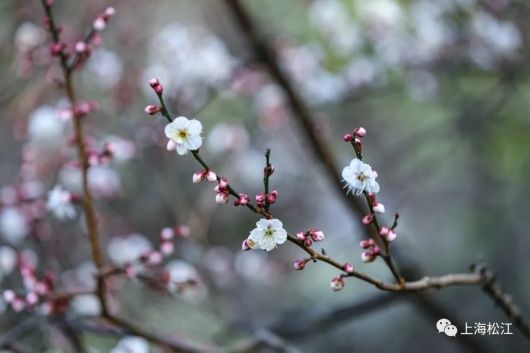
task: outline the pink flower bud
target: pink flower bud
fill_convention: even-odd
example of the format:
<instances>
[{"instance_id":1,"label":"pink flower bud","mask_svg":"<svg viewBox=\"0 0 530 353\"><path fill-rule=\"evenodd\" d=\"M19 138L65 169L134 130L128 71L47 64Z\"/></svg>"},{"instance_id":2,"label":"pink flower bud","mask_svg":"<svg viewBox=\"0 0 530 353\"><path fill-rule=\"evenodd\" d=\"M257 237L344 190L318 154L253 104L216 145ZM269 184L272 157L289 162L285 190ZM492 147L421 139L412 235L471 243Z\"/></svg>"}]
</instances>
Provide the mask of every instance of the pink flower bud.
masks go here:
<instances>
[{"instance_id":1,"label":"pink flower bud","mask_svg":"<svg viewBox=\"0 0 530 353\"><path fill-rule=\"evenodd\" d=\"M318 231L311 231L310 236L311 234L312 240L316 242L321 241L325 239L325 235L324 234L321 230L316 230Z\"/></svg>"},{"instance_id":2,"label":"pink flower bud","mask_svg":"<svg viewBox=\"0 0 530 353\"><path fill-rule=\"evenodd\" d=\"M154 88L160 85L160 83L158 79L157 78L153 78L148 81L148 82L151 87Z\"/></svg>"},{"instance_id":3,"label":"pink flower bud","mask_svg":"<svg viewBox=\"0 0 530 353\"><path fill-rule=\"evenodd\" d=\"M375 259L375 257L372 251L364 251L361 255L361 259L364 263L368 263L374 261Z\"/></svg>"},{"instance_id":4,"label":"pink flower bud","mask_svg":"<svg viewBox=\"0 0 530 353\"><path fill-rule=\"evenodd\" d=\"M244 206L248 204L250 200L249 199L248 195L244 194L239 194L239 198L238 199L234 201L234 205L237 206Z\"/></svg>"},{"instance_id":5,"label":"pink flower bud","mask_svg":"<svg viewBox=\"0 0 530 353\"><path fill-rule=\"evenodd\" d=\"M272 204L274 204L276 202L277 196L277 191L275 190L273 191L267 195L266 194L266 199L267 203Z\"/></svg>"},{"instance_id":6,"label":"pink flower bud","mask_svg":"<svg viewBox=\"0 0 530 353\"><path fill-rule=\"evenodd\" d=\"M228 184L228 182L226 178L225 177L221 177L223 178L220 178L218 186L219 186L219 190L223 191L224 190L227 188Z\"/></svg>"},{"instance_id":7,"label":"pink flower bud","mask_svg":"<svg viewBox=\"0 0 530 353\"><path fill-rule=\"evenodd\" d=\"M149 84L153 89L157 95L161 95L163 92L163 87L160 83L158 79L154 78L150 80L149 79Z\"/></svg>"},{"instance_id":8,"label":"pink flower bud","mask_svg":"<svg viewBox=\"0 0 530 353\"><path fill-rule=\"evenodd\" d=\"M380 202L376 202L372 209L373 209L375 213L385 213L385 205L384 205Z\"/></svg>"},{"instance_id":9,"label":"pink flower bud","mask_svg":"<svg viewBox=\"0 0 530 353\"><path fill-rule=\"evenodd\" d=\"M106 18L108 19L113 16L115 15L115 8L111 6L111 7L106 8L104 12L104 16L108 17Z\"/></svg>"},{"instance_id":10,"label":"pink flower bud","mask_svg":"<svg viewBox=\"0 0 530 353\"><path fill-rule=\"evenodd\" d=\"M335 276L337 277L333 277L330 283L330 285L333 291L339 291L343 289L345 284L343 278L339 276Z\"/></svg>"},{"instance_id":11,"label":"pink flower bud","mask_svg":"<svg viewBox=\"0 0 530 353\"><path fill-rule=\"evenodd\" d=\"M157 265L161 263L163 259L163 257L161 253L157 251L150 251L147 255L146 264L149 265Z\"/></svg>"},{"instance_id":12,"label":"pink flower bud","mask_svg":"<svg viewBox=\"0 0 530 353\"><path fill-rule=\"evenodd\" d=\"M258 206L263 206L265 203L266 197L265 193L261 192L262 193L257 194L255 199Z\"/></svg>"},{"instance_id":13,"label":"pink flower bud","mask_svg":"<svg viewBox=\"0 0 530 353\"><path fill-rule=\"evenodd\" d=\"M389 229L387 235L386 234L385 238L388 242L392 242L393 241L397 238L397 234L393 229Z\"/></svg>"},{"instance_id":14,"label":"pink flower bud","mask_svg":"<svg viewBox=\"0 0 530 353\"><path fill-rule=\"evenodd\" d=\"M176 144L173 140L169 140L167 144L166 149L169 151L174 151L176 148Z\"/></svg>"},{"instance_id":15,"label":"pink flower bud","mask_svg":"<svg viewBox=\"0 0 530 353\"><path fill-rule=\"evenodd\" d=\"M354 134L357 136L362 138L363 137L366 135L366 131L363 127L359 127L354 129Z\"/></svg>"},{"instance_id":16,"label":"pink flower bud","mask_svg":"<svg viewBox=\"0 0 530 353\"><path fill-rule=\"evenodd\" d=\"M193 183L199 183L203 181L204 179L204 173L202 172L197 172L193 174L193 179L192 177Z\"/></svg>"},{"instance_id":17,"label":"pink flower bud","mask_svg":"<svg viewBox=\"0 0 530 353\"><path fill-rule=\"evenodd\" d=\"M38 295L34 292L30 292L26 294L26 302L28 305L29 306L33 306L37 304L38 302Z\"/></svg>"},{"instance_id":18,"label":"pink flower bud","mask_svg":"<svg viewBox=\"0 0 530 353\"><path fill-rule=\"evenodd\" d=\"M161 111L161 107L160 106L152 105L147 105L144 109L145 113L150 114L148 115L153 115L159 113Z\"/></svg>"},{"instance_id":19,"label":"pink flower bud","mask_svg":"<svg viewBox=\"0 0 530 353\"><path fill-rule=\"evenodd\" d=\"M206 172L206 180L209 182L213 182L217 181L217 177L216 173L210 170Z\"/></svg>"},{"instance_id":20,"label":"pink flower bud","mask_svg":"<svg viewBox=\"0 0 530 353\"><path fill-rule=\"evenodd\" d=\"M366 225L367 225L373 222L374 215L373 214L369 214L365 216L362 219L362 223Z\"/></svg>"},{"instance_id":21,"label":"pink flower bud","mask_svg":"<svg viewBox=\"0 0 530 353\"><path fill-rule=\"evenodd\" d=\"M76 43L74 48L77 53L81 53L85 52L88 48L88 46L85 42L81 41L80 41Z\"/></svg>"},{"instance_id":22,"label":"pink flower bud","mask_svg":"<svg viewBox=\"0 0 530 353\"><path fill-rule=\"evenodd\" d=\"M172 254L174 251L174 245L172 242L168 241L162 241L160 245L160 250L162 254L167 256L168 255Z\"/></svg>"},{"instance_id":23,"label":"pink flower bud","mask_svg":"<svg viewBox=\"0 0 530 353\"><path fill-rule=\"evenodd\" d=\"M350 134L346 134L343 136L343 140L346 142L350 142L353 138L354 137Z\"/></svg>"},{"instance_id":24,"label":"pink flower bud","mask_svg":"<svg viewBox=\"0 0 530 353\"><path fill-rule=\"evenodd\" d=\"M190 236L191 232L191 230L189 226L185 224L182 224L175 227L175 229L176 235L181 237L186 238Z\"/></svg>"},{"instance_id":25,"label":"pink flower bud","mask_svg":"<svg viewBox=\"0 0 530 353\"><path fill-rule=\"evenodd\" d=\"M298 259L300 260L296 260L293 264L293 267L297 270L303 270L307 262L307 260L305 259Z\"/></svg>"},{"instance_id":26,"label":"pink flower bud","mask_svg":"<svg viewBox=\"0 0 530 353\"><path fill-rule=\"evenodd\" d=\"M388 227L384 226L380 228L379 233L381 236L386 237L388 235L389 229Z\"/></svg>"},{"instance_id":27,"label":"pink flower bud","mask_svg":"<svg viewBox=\"0 0 530 353\"><path fill-rule=\"evenodd\" d=\"M173 239L175 235L175 231L172 228L168 227L164 227L161 231L160 235L161 239L166 241L171 240Z\"/></svg>"},{"instance_id":28,"label":"pink flower bud","mask_svg":"<svg viewBox=\"0 0 530 353\"><path fill-rule=\"evenodd\" d=\"M22 311L25 307L26 306L24 300L21 299L17 297L15 297L11 302L10 304L13 311L17 312L17 313Z\"/></svg>"},{"instance_id":29,"label":"pink flower bud","mask_svg":"<svg viewBox=\"0 0 530 353\"><path fill-rule=\"evenodd\" d=\"M228 200L228 194L224 193L220 192L222 193L217 193L215 199L216 203L221 204L226 204Z\"/></svg>"},{"instance_id":30,"label":"pink flower bud","mask_svg":"<svg viewBox=\"0 0 530 353\"><path fill-rule=\"evenodd\" d=\"M360 242L360 246L364 249L366 249L375 245L375 241L373 239L369 239L367 240L363 240Z\"/></svg>"},{"instance_id":31,"label":"pink flower bud","mask_svg":"<svg viewBox=\"0 0 530 353\"><path fill-rule=\"evenodd\" d=\"M106 25L106 21L101 17L97 17L94 21L92 25L93 28L97 31L101 31L105 29Z\"/></svg>"},{"instance_id":32,"label":"pink flower bud","mask_svg":"<svg viewBox=\"0 0 530 353\"><path fill-rule=\"evenodd\" d=\"M13 290L8 289L3 292L3 298L6 303L11 303L16 297L16 296Z\"/></svg>"},{"instance_id":33,"label":"pink flower bud","mask_svg":"<svg viewBox=\"0 0 530 353\"><path fill-rule=\"evenodd\" d=\"M303 241L305 246L310 247L312 245L313 241L311 237L306 237L304 241Z\"/></svg>"},{"instance_id":34,"label":"pink flower bud","mask_svg":"<svg viewBox=\"0 0 530 353\"><path fill-rule=\"evenodd\" d=\"M348 263L345 263L342 267L343 270L348 273L352 273L354 269L352 264Z\"/></svg>"},{"instance_id":35,"label":"pink flower bud","mask_svg":"<svg viewBox=\"0 0 530 353\"><path fill-rule=\"evenodd\" d=\"M241 247L243 251L246 251L251 249L251 247L249 243L249 239L245 239L243 242Z\"/></svg>"},{"instance_id":36,"label":"pink flower bud","mask_svg":"<svg viewBox=\"0 0 530 353\"><path fill-rule=\"evenodd\" d=\"M57 42L59 43L52 43L50 46L50 51L52 55L53 56L57 56L61 54L65 48L65 44L63 43Z\"/></svg>"},{"instance_id":37,"label":"pink flower bud","mask_svg":"<svg viewBox=\"0 0 530 353\"><path fill-rule=\"evenodd\" d=\"M300 241L306 240L305 239L306 237L305 232L300 232L296 233L296 238Z\"/></svg>"}]
</instances>

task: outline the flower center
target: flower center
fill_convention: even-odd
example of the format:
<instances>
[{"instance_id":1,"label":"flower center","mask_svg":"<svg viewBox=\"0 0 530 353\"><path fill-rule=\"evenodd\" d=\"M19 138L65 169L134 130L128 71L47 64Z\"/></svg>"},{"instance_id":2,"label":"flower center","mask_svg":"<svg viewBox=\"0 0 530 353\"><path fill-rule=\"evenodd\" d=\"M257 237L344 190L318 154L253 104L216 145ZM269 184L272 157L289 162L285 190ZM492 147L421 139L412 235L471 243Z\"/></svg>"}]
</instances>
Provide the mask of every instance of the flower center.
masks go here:
<instances>
[{"instance_id":1,"label":"flower center","mask_svg":"<svg viewBox=\"0 0 530 353\"><path fill-rule=\"evenodd\" d=\"M264 236L273 236L275 231L274 229L273 229L269 226L268 226L264 233Z\"/></svg>"},{"instance_id":2,"label":"flower center","mask_svg":"<svg viewBox=\"0 0 530 353\"><path fill-rule=\"evenodd\" d=\"M366 178L366 177L363 172L361 172L357 175L357 179L362 182L364 182Z\"/></svg>"},{"instance_id":3,"label":"flower center","mask_svg":"<svg viewBox=\"0 0 530 353\"><path fill-rule=\"evenodd\" d=\"M182 139L186 139L187 135L188 137L188 132L184 129L182 129L177 132L177 136Z\"/></svg>"}]
</instances>

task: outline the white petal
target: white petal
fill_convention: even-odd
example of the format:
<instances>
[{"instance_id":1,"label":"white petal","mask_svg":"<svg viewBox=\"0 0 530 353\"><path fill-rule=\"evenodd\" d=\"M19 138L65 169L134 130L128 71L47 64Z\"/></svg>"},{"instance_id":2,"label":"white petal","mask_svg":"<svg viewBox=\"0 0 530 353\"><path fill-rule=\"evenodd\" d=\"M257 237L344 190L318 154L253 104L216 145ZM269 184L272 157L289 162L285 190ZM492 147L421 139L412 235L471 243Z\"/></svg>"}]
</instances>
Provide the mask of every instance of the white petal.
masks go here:
<instances>
[{"instance_id":1,"label":"white petal","mask_svg":"<svg viewBox=\"0 0 530 353\"><path fill-rule=\"evenodd\" d=\"M258 228L256 228L252 230L249 236L249 238L253 240L254 242L259 243L260 239L262 239L264 234L263 235L263 230Z\"/></svg>"},{"instance_id":2,"label":"white petal","mask_svg":"<svg viewBox=\"0 0 530 353\"><path fill-rule=\"evenodd\" d=\"M202 131L202 126L201 122L195 119L193 119L188 122L187 128L190 134L197 135L199 135Z\"/></svg>"},{"instance_id":3,"label":"white petal","mask_svg":"<svg viewBox=\"0 0 530 353\"><path fill-rule=\"evenodd\" d=\"M350 163L350 169L351 167L353 171L361 170L360 169L364 163L360 160L358 158L354 158Z\"/></svg>"},{"instance_id":4,"label":"white petal","mask_svg":"<svg viewBox=\"0 0 530 353\"><path fill-rule=\"evenodd\" d=\"M378 183L374 180L372 181L371 181L369 185L370 185L370 189L369 191L374 193L378 193L380 191L380 187Z\"/></svg>"},{"instance_id":5,"label":"white petal","mask_svg":"<svg viewBox=\"0 0 530 353\"><path fill-rule=\"evenodd\" d=\"M201 135L190 135L184 140L184 144L188 150L196 150L201 147L202 143L202 138L199 136Z\"/></svg>"},{"instance_id":6,"label":"white petal","mask_svg":"<svg viewBox=\"0 0 530 353\"><path fill-rule=\"evenodd\" d=\"M165 126L164 131L165 135L170 139L172 139L175 134L179 129L176 125L174 120L173 122L169 123Z\"/></svg>"},{"instance_id":7,"label":"white petal","mask_svg":"<svg viewBox=\"0 0 530 353\"><path fill-rule=\"evenodd\" d=\"M269 222L270 226L274 229L281 229L283 228L283 224L280 220L276 219L273 219L269 220Z\"/></svg>"},{"instance_id":8,"label":"white petal","mask_svg":"<svg viewBox=\"0 0 530 353\"><path fill-rule=\"evenodd\" d=\"M287 232L283 229L278 229L275 233L274 235L275 241L278 244L284 244L287 239Z\"/></svg>"},{"instance_id":9,"label":"white petal","mask_svg":"<svg viewBox=\"0 0 530 353\"><path fill-rule=\"evenodd\" d=\"M266 229L270 224L270 220L264 219L260 219L256 224L256 226L260 229Z\"/></svg>"},{"instance_id":10,"label":"white petal","mask_svg":"<svg viewBox=\"0 0 530 353\"><path fill-rule=\"evenodd\" d=\"M260 243L259 245L261 249L263 249L267 251L270 251L276 248L276 243L272 237L264 237Z\"/></svg>"},{"instance_id":11,"label":"white petal","mask_svg":"<svg viewBox=\"0 0 530 353\"><path fill-rule=\"evenodd\" d=\"M342 174L342 176L344 180L348 181L354 177L354 174L352 168L348 166L347 166L343 169Z\"/></svg>"},{"instance_id":12,"label":"white petal","mask_svg":"<svg viewBox=\"0 0 530 353\"><path fill-rule=\"evenodd\" d=\"M188 150L184 144L181 144L177 143L176 146L176 150L179 155L184 155L186 154Z\"/></svg>"},{"instance_id":13,"label":"white petal","mask_svg":"<svg viewBox=\"0 0 530 353\"><path fill-rule=\"evenodd\" d=\"M186 117L180 116L179 115L172 123L176 128L177 130L184 129L186 128L189 122L189 121Z\"/></svg>"}]
</instances>

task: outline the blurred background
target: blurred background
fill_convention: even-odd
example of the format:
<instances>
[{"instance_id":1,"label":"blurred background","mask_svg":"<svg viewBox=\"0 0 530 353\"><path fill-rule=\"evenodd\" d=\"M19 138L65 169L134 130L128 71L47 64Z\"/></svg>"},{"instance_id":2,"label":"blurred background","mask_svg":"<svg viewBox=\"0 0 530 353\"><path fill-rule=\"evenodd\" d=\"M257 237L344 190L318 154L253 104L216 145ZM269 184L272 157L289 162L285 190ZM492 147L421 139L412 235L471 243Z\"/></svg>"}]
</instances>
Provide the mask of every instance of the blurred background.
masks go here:
<instances>
[{"instance_id":1,"label":"blurred background","mask_svg":"<svg viewBox=\"0 0 530 353\"><path fill-rule=\"evenodd\" d=\"M98 109L83 120L92 147L113 146L113 162L89 169L107 260L121 265L156 245L162 228L178 226L184 236L177 239L175 252L156 271L167 270L175 282L193 278L197 285L170 295L156 291L135 280L113 279L111 283L116 312L153 331L235 351L338 352L469 352L529 350L528 340L513 327L513 335L448 337L436 331L435 322L445 316L462 330L465 323L511 322L478 287L454 287L429 292L425 300L413 295L388 295L358 280L347 280L343 291L332 293L328 282L338 272L323 264L308 264L304 271L294 271L291 263L305 254L289 243L271 252L239 250L258 217L242 208L216 204L213 184L191 184L192 174L200 169L191 156L179 157L165 149L164 118L144 114L145 105L158 103L147 81L156 76L163 83L170 111L202 121L205 139L201 153L219 175L227 176L231 184L251 197L261 191L265 148L270 147L275 171L270 184L280 194L272 212L292 234L311 227L322 229L328 238L316 246L374 276L391 282L390 273L381 261L363 265L358 240L368 237L360 216L349 209L315 157L281 87L259 62L223 1L199 0L57 1L53 6L65 40L70 45L85 36L94 18L108 5L116 7L116 15L102 34L103 40L75 80L79 99L98 102ZM530 145L529 23L530 3L523 0L292 0L246 0L241 2L277 56L283 69L313 116L317 136L333 150L339 172L354 157L350 146L342 141L342 135L361 125L369 131L364 140L364 160L378 171L381 190L378 199L386 205L385 222L392 223L394 211L401 215L395 248L404 260L420 264L421 274L437 275L468 271L471 264L482 259L496 272L499 282L526 314L530 315L529 205ZM42 205L55 184L75 193L81 189L74 151L69 145L72 123L64 119L65 97L52 84L60 75L55 59L49 57L49 36L42 28L43 12L38 1L2 1L0 8L0 197L0 288L22 289L15 258L21 255L42 271L52 271L61 289L91 289L94 272L80 206L76 206L76 217L61 222ZM31 352L75 352L60 326L37 315L35 327L17 340ZM142 341L127 351L117 336L82 330L76 333L88 352L164 352ZM66 315L73 320L98 315L96 299L89 295L74 300ZM32 316L11 311L0 298L0 335Z\"/></svg>"}]
</instances>

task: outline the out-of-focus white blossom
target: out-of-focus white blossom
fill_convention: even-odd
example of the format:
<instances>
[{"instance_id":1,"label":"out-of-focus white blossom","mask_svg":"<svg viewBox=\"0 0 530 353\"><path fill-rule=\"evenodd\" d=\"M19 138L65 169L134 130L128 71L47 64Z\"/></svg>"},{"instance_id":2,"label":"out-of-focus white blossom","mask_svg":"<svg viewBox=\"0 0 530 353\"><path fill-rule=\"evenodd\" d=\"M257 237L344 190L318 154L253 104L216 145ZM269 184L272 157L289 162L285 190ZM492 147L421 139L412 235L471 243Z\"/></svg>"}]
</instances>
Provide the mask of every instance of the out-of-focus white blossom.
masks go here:
<instances>
[{"instance_id":1,"label":"out-of-focus white blossom","mask_svg":"<svg viewBox=\"0 0 530 353\"><path fill-rule=\"evenodd\" d=\"M230 54L224 43L215 36L203 28L187 26L175 23L162 28L150 41L153 50L149 51L154 55L151 60L156 67L150 66L146 69L145 77L150 78L153 73L165 82L166 87L171 91L184 91L190 89L194 90L203 88L207 86L217 86L229 79L237 63L236 59Z\"/></svg>"},{"instance_id":2,"label":"out-of-focus white blossom","mask_svg":"<svg viewBox=\"0 0 530 353\"><path fill-rule=\"evenodd\" d=\"M107 147L111 152L114 160L122 161L126 161L132 159L136 154L137 150L135 145L132 141L113 135L109 135L105 140Z\"/></svg>"},{"instance_id":3,"label":"out-of-focus white blossom","mask_svg":"<svg viewBox=\"0 0 530 353\"><path fill-rule=\"evenodd\" d=\"M0 281L4 277L8 275L13 271L16 266L17 260L17 256L15 251L11 247L5 246L0 246Z\"/></svg>"},{"instance_id":4,"label":"out-of-focus white blossom","mask_svg":"<svg viewBox=\"0 0 530 353\"><path fill-rule=\"evenodd\" d=\"M379 192L380 187L376 180L378 174L372 170L371 166L363 162L357 158L354 158L349 165L344 168L341 175L346 183L347 190L351 192L356 196L360 196L364 191L375 193Z\"/></svg>"},{"instance_id":5,"label":"out-of-focus white blossom","mask_svg":"<svg viewBox=\"0 0 530 353\"><path fill-rule=\"evenodd\" d=\"M19 208L13 207L6 207L0 211L0 232L3 236L6 241L11 244L17 244L25 238L28 234L30 229L25 216Z\"/></svg>"},{"instance_id":6,"label":"out-of-focus white blossom","mask_svg":"<svg viewBox=\"0 0 530 353\"><path fill-rule=\"evenodd\" d=\"M214 126L208 135L207 142L208 150L215 154L219 154L246 149L249 141L249 136L247 131L243 126L221 123Z\"/></svg>"},{"instance_id":7,"label":"out-of-focus white blossom","mask_svg":"<svg viewBox=\"0 0 530 353\"><path fill-rule=\"evenodd\" d=\"M121 339L115 347L111 349L110 353L149 353L150 350L148 341L143 338L139 337L132 336L128 336Z\"/></svg>"},{"instance_id":8,"label":"out-of-focus white blossom","mask_svg":"<svg viewBox=\"0 0 530 353\"><path fill-rule=\"evenodd\" d=\"M29 118L27 131L29 140L40 147L57 147L65 141L65 128L64 121L60 119L56 109L50 106L42 106L31 113Z\"/></svg>"},{"instance_id":9,"label":"out-of-focus white blossom","mask_svg":"<svg viewBox=\"0 0 530 353\"><path fill-rule=\"evenodd\" d=\"M121 58L116 53L99 47L92 55L91 58L88 62L87 71L93 79L105 88L111 88L122 78L123 72L123 64Z\"/></svg>"},{"instance_id":10,"label":"out-of-focus white blossom","mask_svg":"<svg viewBox=\"0 0 530 353\"><path fill-rule=\"evenodd\" d=\"M25 22L18 26L14 35L14 43L17 50L24 51L30 50L40 44L45 39L45 34L41 27L34 24L30 22Z\"/></svg>"},{"instance_id":11,"label":"out-of-focus white blossom","mask_svg":"<svg viewBox=\"0 0 530 353\"><path fill-rule=\"evenodd\" d=\"M360 30L353 19L349 14L342 2L335 0L318 0L311 3L309 11L309 17L310 21L315 28L323 33L333 48L338 54L343 55L351 54L354 50L359 48L361 44Z\"/></svg>"},{"instance_id":12,"label":"out-of-focus white blossom","mask_svg":"<svg viewBox=\"0 0 530 353\"><path fill-rule=\"evenodd\" d=\"M56 185L48 194L47 209L51 211L59 220L67 220L75 218L76 212L74 207L72 203L72 196L70 192L63 189L60 185Z\"/></svg>"},{"instance_id":13,"label":"out-of-focus white blossom","mask_svg":"<svg viewBox=\"0 0 530 353\"><path fill-rule=\"evenodd\" d=\"M380 75L382 70L378 64L372 59L365 57L360 57L353 60L346 66L345 70L345 76L350 86L354 88L360 87L372 83Z\"/></svg>"},{"instance_id":14,"label":"out-of-focus white blossom","mask_svg":"<svg viewBox=\"0 0 530 353\"><path fill-rule=\"evenodd\" d=\"M142 234L131 234L124 237L112 237L107 248L107 252L111 260L118 265L123 265L137 260L142 255L153 249L151 244Z\"/></svg>"},{"instance_id":15,"label":"out-of-focus white blossom","mask_svg":"<svg viewBox=\"0 0 530 353\"><path fill-rule=\"evenodd\" d=\"M88 180L89 186L94 196L97 197L107 198L114 197L121 191L121 182L120 177L117 171L113 168L109 166L101 165L97 165L89 168L88 171Z\"/></svg>"},{"instance_id":16,"label":"out-of-focus white blossom","mask_svg":"<svg viewBox=\"0 0 530 353\"><path fill-rule=\"evenodd\" d=\"M79 295L74 298L71 303L71 307L78 315L85 316L96 316L100 315L101 311L101 306L99 300L96 295L90 294L84 295Z\"/></svg>"},{"instance_id":17,"label":"out-of-focus white blossom","mask_svg":"<svg viewBox=\"0 0 530 353\"><path fill-rule=\"evenodd\" d=\"M180 284L192 281L196 283L187 286L180 295L185 299L197 302L205 299L208 293L207 289L203 283L201 282L199 274L195 267L186 261L179 260L175 260L168 263L165 268L169 275L168 291L176 291Z\"/></svg>"},{"instance_id":18,"label":"out-of-focus white blossom","mask_svg":"<svg viewBox=\"0 0 530 353\"><path fill-rule=\"evenodd\" d=\"M509 56L515 52L520 46L522 42L521 34L515 25L511 22L499 20L484 12L479 12L473 16L471 26L472 34L479 40L471 43L469 55L477 64L485 68L489 68L494 65L497 60L497 56Z\"/></svg>"},{"instance_id":19,"label":"out-of-focus white blossom","mask_svg":"<svg viewBox=\"0 0 530 353\"><path fill-rule=\"evenodd\" d=\"M371 0L369 1L359 0L354 1L359 14L359 17L373 26L382 27L386 30L392 30L403 25L403 11L398 1L394 0Z\"/></svg>"},{"instance_id":20,"label":"out-of-focus white blossom","mask_svg":"<svg viewBox=\"0 0 530 353\"><path fill-rule=\"evenodd\" d=\"M181 116L172 121L171 123L167 124L164 130L166 137L170 139L170 143L173 142L176 150L179 155L184 155L190 150L196 150L202 146L202 139L201 135L202 131L202 125L198 120L194 119L190 120Z\"/></svg>"}]
</instances>

